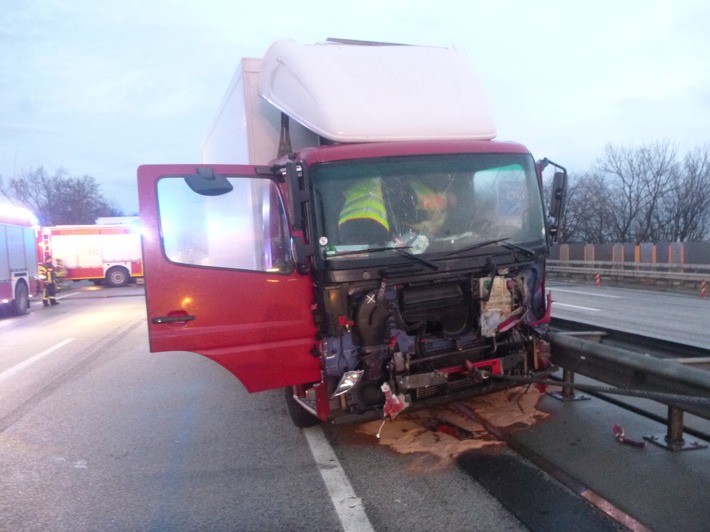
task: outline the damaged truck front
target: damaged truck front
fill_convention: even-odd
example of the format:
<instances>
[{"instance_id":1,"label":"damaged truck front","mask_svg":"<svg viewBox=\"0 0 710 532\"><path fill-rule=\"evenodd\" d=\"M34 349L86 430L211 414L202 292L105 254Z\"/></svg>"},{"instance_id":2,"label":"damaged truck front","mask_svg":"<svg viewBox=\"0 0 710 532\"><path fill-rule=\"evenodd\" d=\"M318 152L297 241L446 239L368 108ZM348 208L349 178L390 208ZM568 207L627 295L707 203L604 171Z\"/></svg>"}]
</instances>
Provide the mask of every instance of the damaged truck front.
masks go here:
<instances>
[{"instance_id":1,"label":"damaged truck front","mask_svg":"<svg viewBox=\"0 0 710 532\"><path fill-rule=\"evenodd\" d=\"M282 387L295 425L396 416L401 410L488 393L512 385L504 376L536 376L551 370L543 330L550 317L550 302L545 290L545 260L563 214L566 171L548 160L537 162L521 144L493 141L495 130L486 96L462 52L451 49L341 42L304 46L282 40L271 47L263 60L243 60L203 148L203 165L143 165L138 171L151 351L189 350L205 355L235 374L250 392ZM542 170L549 165L556 167L550 211L543 209Z\"/></svg>"}]
</instances>

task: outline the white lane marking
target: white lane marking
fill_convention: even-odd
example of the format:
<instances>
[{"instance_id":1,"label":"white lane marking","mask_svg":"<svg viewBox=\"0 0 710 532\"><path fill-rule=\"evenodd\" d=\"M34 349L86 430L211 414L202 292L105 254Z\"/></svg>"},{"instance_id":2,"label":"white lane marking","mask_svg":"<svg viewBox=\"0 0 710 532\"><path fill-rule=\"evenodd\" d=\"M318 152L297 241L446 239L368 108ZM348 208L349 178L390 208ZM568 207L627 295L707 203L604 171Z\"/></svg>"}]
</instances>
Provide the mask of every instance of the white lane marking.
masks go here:
<instances>
[{"instance_id":1,"label":"white lane marking","mask_svg":"<svg viewBox=\"0 0 710 532\"><path fill-rule=\"evenodd\" d=\"M554 287L549 287L550 291L554 293L555 292L561 292L577 294L586 295L597 297L601 297L617 299L621 299L623 296L612 295L606 294L601 294L592 292L571 290L567 289L562 289Z\"/></svg>"},{"instance_id":2,"label":"white lane marking","mask_svg":"<svg viewBox=\"0 0 710 532\"><path fill-rule=\"evenodd\" d=\"M63 299L77 295L80 292L71 292L73 293L59 295L58 294L57 299Z\"/></svg>"},{"instance_id":3,"label":"white lane marking","mask_svg":"<svg viewBox=\"0 0 710 532\"><path fill-rule=\"evenodd\" d=\"M1 373L0 374L0 382L10 377L46 356L59 349L65 345L73 341L73 338L68 338L22 362L15 365Z\"/></svg>"},{"instance_id":4,"label":"white lane marking","mask_svg":"<svg viewBox=\"0 0 710 532\"><path fill-rule=\"evenodd\" d=\"M562 303L553 300L553 307L567 307L576 309L589 311L596 312L600 311L600 309L581 306Z\"/></svg>"},{"instance_id":5,"label":"white lane marking","mask_svg":"<svg viewBox=\"0 0 710 532\"><path fill-rule=\"evenodd\" d=\"M374 532L374 529L368 519L361 499L357 497L341 465L320 426L302 429L303 430L319 470L344 531L349 532Z\"/></svg>"}]
</instances>

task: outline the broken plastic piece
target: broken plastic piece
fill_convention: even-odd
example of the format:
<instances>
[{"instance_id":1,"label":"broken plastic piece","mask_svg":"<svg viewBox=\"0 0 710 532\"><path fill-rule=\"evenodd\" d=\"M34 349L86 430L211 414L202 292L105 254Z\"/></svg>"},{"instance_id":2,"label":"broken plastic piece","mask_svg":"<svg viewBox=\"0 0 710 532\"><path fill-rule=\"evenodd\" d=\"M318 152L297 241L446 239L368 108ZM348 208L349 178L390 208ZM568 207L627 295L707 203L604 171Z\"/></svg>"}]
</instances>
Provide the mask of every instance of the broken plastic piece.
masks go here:
<instances>
[{"instance_id":1,"label":"broken plastic piece","mask_svg":"<svg viewBox=\"0 0 710 532\"><path fill-rule=\"evenodd\" d=\"M495 329L495 334L503 333L515 327L521 322L524 315L526 311L526 307L519 307L503 319L503 320Z\"/></svg>"},{"instance_id":2,"label":"broken plastic piece","mask_svg":"<svg viewBox=\"0 0 710 532\"><path fill-rule=\"evenodd\" d=\"M331 397L334 398L345 393L351 391L359 383L361 378L364 373L364 370L354 370L352 371L348 371L344 373L335 391Z\"/></svg>"},{"instance_id":3,"label":"broken plastic piece","mask_svg":"<svg viewBox=\"0 0 710 532\"><path fill-rule=\"evenodd\" d=\"M633 446L642 448L646 446L646 441L633 440L626 437L623 428L620 424L614 424L613 431L615 435L617 440L622 443Z\"/></svg>"},{"instance_id":4,"label":"broken plastic piece","mask_svg":"<svg viewBox=\"0 0 710 532\"><path fill-rule=\"evenodd\" d=\"M338 325L342 327L347 327L352 326L354 325L354 321L348 320L346 316L342 315L338 315Z\"/></svg>"},{"instance_id":5,"label":"broken plastic piece","mask_svg":"<svg viewBox=\"0 0 710 532\"><path fill-rule=\"evenodd\" d=\"M385 382L382 384L381 388L385 396L385 402L383 410L385 418L395 419L396 416L404 409L409 406L404 395L394 395L391 391L389 384Z\"/></svg>"}]
</instances>

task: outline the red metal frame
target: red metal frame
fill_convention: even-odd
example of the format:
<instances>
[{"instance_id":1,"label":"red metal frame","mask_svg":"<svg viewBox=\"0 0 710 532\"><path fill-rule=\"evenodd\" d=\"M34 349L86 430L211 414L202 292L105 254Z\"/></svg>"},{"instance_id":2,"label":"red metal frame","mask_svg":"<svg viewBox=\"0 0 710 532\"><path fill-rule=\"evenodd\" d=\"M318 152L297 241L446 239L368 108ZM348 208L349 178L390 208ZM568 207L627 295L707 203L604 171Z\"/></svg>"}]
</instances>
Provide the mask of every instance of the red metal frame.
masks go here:
<instances>
[{"instance_id":1,"label":"red metal frame","mask_svg":"<svg viewBox=\"0 0 710 532\"><path fill-rule=\"evenodd\" d=\"M164 176L190 175L195 172L195 165L155 166L139 167L139 192L143 237L143 256L148 279L146 290L151 351L191 351L201 354L222 365L237 377L250 392L320 381L320 360L313 355L315 332L311 306L314 299L312 279L297 272L288 275L263 272L210 268L171 263L163 254L156 189L158 179ZM253 167L216 165L213 170L218 174L257 176ZM160 317L178 318L186 317L184 321L160 321Z\"/></svg>"}]
</instances>

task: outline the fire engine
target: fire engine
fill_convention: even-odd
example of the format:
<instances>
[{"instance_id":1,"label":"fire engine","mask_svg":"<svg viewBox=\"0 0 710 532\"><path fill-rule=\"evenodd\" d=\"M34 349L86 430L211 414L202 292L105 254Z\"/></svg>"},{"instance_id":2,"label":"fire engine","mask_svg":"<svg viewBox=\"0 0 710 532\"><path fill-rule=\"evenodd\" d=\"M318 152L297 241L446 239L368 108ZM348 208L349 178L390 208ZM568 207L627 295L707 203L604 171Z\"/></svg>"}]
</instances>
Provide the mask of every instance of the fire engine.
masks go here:
<instances>
[{"instance_id":1,"label":"fire engine","mask_svg":"<svg viewBox=\"0 0 710 532\"><path fill-rule=\"evenodd\" d=\"M52 257L62 280L90 280L97 284L105 284L112 287L123 286L143 276L143 265L140 230L136 223L109 223L92 225L62 225L43 228L41 234L41 262L47 255Z\"/></svg>"},{"instance_id":2,"label":"fire engine","mask_svg":"<svg viewBox=\"0 0 710 532\"><path fill-rule=\"evenodd\" d=\"M38 223L36 217L28 211L11 205L0 205L0 304L8 308L13 314L20 315L26 313L30 306L30 300L38 291L37 237Z\"/></svg>"}]
</instances>

